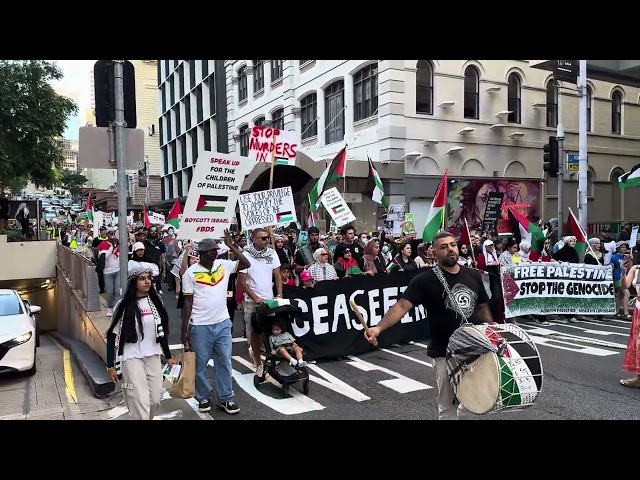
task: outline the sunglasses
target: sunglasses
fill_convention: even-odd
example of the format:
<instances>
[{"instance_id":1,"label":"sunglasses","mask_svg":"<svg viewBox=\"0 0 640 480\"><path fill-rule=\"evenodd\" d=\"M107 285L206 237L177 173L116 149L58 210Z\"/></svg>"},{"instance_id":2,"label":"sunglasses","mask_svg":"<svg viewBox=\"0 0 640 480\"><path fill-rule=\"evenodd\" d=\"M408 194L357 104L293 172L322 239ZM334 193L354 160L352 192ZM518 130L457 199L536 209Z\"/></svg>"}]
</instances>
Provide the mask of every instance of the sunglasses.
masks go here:
<instances>
[{"instance_id":1,"label":"sunglasses","mask_svg":"<svg viewBox=\"0 0 640 480\"><path fill-rule=\"evenodd\" d=\"M262 237L257 237L261 240L265 241L269 240L270 236L266 236Z\"/></svg>"},{"instance_id":2,"label":"sunglasses","mask_svg":"<svg viewBox=\"0 0 640 480\"><path fill-rule=\"evenodd\" d=\"M320 256L328 256L328 253L321 253Z\"/></svg>"},{"instance_id":3,"label":"sunglasses","mask_svg":"<svg viewBox=\"0 0 640 480\"><path fill-rule=\"evenodd\" d=\"M351 250L347 249L345 250L344 251L345 255L347 253L351 253Z\"/></svg>"}]
</instances>

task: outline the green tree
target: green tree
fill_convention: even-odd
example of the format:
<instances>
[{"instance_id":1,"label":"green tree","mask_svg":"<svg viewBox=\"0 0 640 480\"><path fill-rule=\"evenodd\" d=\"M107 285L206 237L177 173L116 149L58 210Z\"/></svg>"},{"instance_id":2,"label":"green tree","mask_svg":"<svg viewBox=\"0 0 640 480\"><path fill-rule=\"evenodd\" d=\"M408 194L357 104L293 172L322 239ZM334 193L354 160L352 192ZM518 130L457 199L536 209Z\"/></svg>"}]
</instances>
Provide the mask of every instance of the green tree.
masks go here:
<instances>
[{"instance_id":1,"label":"green tree","mask_svg":"<svg viewBox=\"0 0 640 480\"><path fill-rule=\"evenodd\" d=\"M0 186L3 189L11 190L12 194L19 195L23 188L27 186L29 180L28 177L23 175L24 176L18 176L11 178L7 181L2 181Z\"/></svg>"},{"instance_id":2,"label":"green tree","mask_svg":"<svg viewBox=\"0 0 640 480\"><path fill-rule=\"evenodd\" d=\"M52 187L54 182L54 168L62 166L64 158L61 140L69 116L77 113L78 107L72 100L57 93L52 87L50 81L62 79L62 71L54 63L38 60L0 60L0 183L13 183L18 178L25 176L39 186Z\"/></svg>"},{"instance_id":3,"label":"green tree","mask_svg":"<svg viewBox=\"0 0 640 480\"><path fill-rule=\"evenodd\" d=\"M60 181L60 185L71 193L71 195L75 197L79 194L82 187L87 183L88 179L84 175L73 172L67 170L63 172Z\"/></svg>"}]
</instances>

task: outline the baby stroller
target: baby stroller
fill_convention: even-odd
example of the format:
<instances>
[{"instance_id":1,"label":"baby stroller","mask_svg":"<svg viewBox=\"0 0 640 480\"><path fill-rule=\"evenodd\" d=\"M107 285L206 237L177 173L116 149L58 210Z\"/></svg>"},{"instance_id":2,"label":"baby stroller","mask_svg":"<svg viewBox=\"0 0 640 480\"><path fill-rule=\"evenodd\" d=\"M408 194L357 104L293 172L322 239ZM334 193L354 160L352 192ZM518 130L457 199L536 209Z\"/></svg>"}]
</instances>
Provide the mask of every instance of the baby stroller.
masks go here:
<instances>
[{"instance_id":1,"label":"baby stroller","mask_svg":"<svg viewBox=\"0 0 640 480\"><path fill-rule=\"evenodd\" d=\"M254 376L254 384L257 389L266 379L266 374L270 375L282 385L282 396L287 396L290 385L301 381L304 394L308 395L310 379L306 367L294 367L281 355L272 353L269 338L272 334L272 326L275 321L281 320L287 331L293 335L291 326L296 314L302 311L297 305L295 300L284 300L279 299L266 301L257 307L255 314L255 325L259 328L263 335L265 350L265 361L263 377Z\"/></svg>"}]
</instances>

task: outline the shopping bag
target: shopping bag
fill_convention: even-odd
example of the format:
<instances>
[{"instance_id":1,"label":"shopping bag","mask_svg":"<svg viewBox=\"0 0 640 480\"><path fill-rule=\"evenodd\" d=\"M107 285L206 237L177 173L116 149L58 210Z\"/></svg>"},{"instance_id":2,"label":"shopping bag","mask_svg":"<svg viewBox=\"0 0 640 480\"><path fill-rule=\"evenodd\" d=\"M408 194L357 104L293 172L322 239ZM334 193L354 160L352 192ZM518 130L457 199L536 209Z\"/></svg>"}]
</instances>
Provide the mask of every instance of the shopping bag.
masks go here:
<instances>
[{"instance_id":1,"label":"shopping bag","mask_svg":"<svg viewBox=\"0 0 640 480\"><path fill-rule=\"evenodd\" d=\"M180 363L181 367L180 375L174 383L169 392L172 398L177 398L186 399L194 397L195 393L196 358L194 352L186 351L182 355Z\"/></svg>"}]
</instances>

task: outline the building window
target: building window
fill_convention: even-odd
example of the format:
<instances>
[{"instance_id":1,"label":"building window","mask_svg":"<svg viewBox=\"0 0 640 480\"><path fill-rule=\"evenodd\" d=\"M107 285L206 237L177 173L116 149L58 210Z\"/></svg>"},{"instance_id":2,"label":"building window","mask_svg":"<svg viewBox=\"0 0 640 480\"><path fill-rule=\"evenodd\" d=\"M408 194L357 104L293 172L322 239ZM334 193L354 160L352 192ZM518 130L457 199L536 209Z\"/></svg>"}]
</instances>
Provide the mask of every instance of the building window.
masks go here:
<instances>
[{"instance_id":1,"label":"building window","mask_svg":"<svg viewBox=\"0 0 640 480\"><path fill-rule=\"evenodd\" d=\"M253 60L253 65L254 73L253 78L254 94L259 92L264 89L264 60Z\"/></svg>"},{"instance_id":2,"label":"building window","mask_svg":"<svg viewBox=\"0 0 640 480\"><path fill-rule=\"evenodd\" d=\"M248 67L244 66L238 70L238 101L241 102L246 101L248 96L247 73L247 68Z\"/></svg>"},{"instance_id":3,"label":"building window","mask_svg":"<svg viewBox=\"0 0 640 480\"><path fill-rule=\"evenodd\" d=\"M284 109L282 108L273 112L272 117L272 125L274 129L283 130L284 130Z\"/></svg>"},{"instance_id":4,"label":"building window","mask_svg":"<svg viewBox=\"0 0 640 480\"><path fill-rule=\"evenodd\" d=\"M371 117L375 114L378 108L378 81L377 77L378 67L376 63L363 68L353 75L354 87L354 122Z\"/></svg>"},{"instance_id":5,"label":"building window","mask_svg":"<svg viewBox=\"0 0 640 480\"><path fill-rule=\"evenodd\" d=\"M586 118L587 131L590 132L592 131L592 93L591 88L587 87L586 91L587 101L586 99L587 107L587 120Z\"/></svg>"},{"instance_id":6,"label":"building window","mask_svg":"<svg viewBox=\"0 0 640 480\"><path fill-rule=\"evenodd\" d=\"M275 82L283 77L283 60L271 60L271 82Z\"/></svg>"},{"instance_id":7,"label":"building window","mask_svg":"<svg viewBox=\"0 0 640 480\"><path fill-rule=\"evenodd\" d=\"M328 86L324 91L325 101L325 144L331 144L343 140L344 136L344 81L340 80Z\"/></svg>"},{"instance_id":8,"label":"building window","mask_svg":"<svg viewBox=\"0 0 640 480\"><path fill-rule=\"evenodd\" d=\"M472 66L468 66L465 70L464 77L464 118L473 119L479 119L479 74L476 68Z\"/></svg>"},{"instance_id":9,"label":"building window","mask_svg":"<svg viewBox=\"0 0 640 480\"><path fill-rule=\"evenodd\" d=\"M248 125L244 125L239 128L240 139L239 137L240 151L240 156L248 156L249 150L249 138L250 130Z\"/></svg>"},{"instance_id":10,"label":"building window","mask_svg":"<svg viewBox=\"0 0 640 480\"><path fill-rule=\"evenodd\" d=\"M621 134L622 126L622 106L623 100L621 92L615 90L612 95L612 133L617 134Z\"/></svg>"},{"instance_id":11,"label":"building window","mask_svg":"<svg viewBox=\"0 0 640 480\"><path fill-rule=\"evenodd\" d=\"M300 103L301 103L300 111L301 115L301 139L305 139L317 136L317 93L312 93L303 98Z\"/></svg>"},{"instance_id":12,"label":"building window","mask_svg":"<svg viewBox=\"0 0 640 480\"><path fill-rule=\"evenodd\" d=\"M433 69L431 63L425 60L419 60L417 64L416 81L416 113L433 115Z\"/></svg>"},{"instance_id":13,"label":"building window","mask_svg":"<svg viewBox=\"0 0 640 480\"><path fill-rule=\"evenodd\" d=\"M554 83L554 79L550 79L547 83L546 88L546 114L547 112L546 125L548 127L557 127L558 123L558 90Z\"/></svg>"},{"instance_id":14,"label":"building window","mask_svg":"<svg viewBox=\"0 0 640 480\"><path fill-rule=\"evenodd\" d=\"M515 73L510 73L508 80L508 109L511 113L508 114L508 123L521 124L521 81L519 76Z\"/></svg>"},{"instance_id":15,"label":"building window","mask_svg":"<svg viewBox=\"0 0 640 480\"><path fill-rule=\"evenodd\" d=\"M260 126L264 125L265 119L264 115L256 119L254 123L255 126Z\"/></svg>"}]
</instances>

